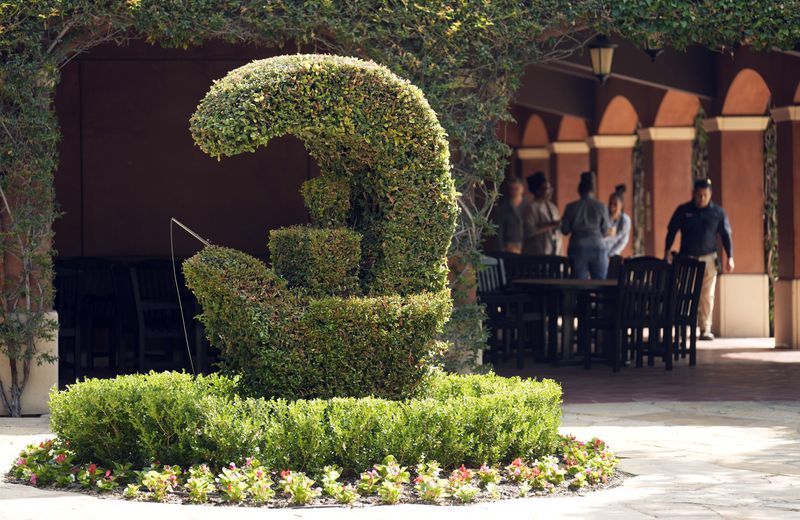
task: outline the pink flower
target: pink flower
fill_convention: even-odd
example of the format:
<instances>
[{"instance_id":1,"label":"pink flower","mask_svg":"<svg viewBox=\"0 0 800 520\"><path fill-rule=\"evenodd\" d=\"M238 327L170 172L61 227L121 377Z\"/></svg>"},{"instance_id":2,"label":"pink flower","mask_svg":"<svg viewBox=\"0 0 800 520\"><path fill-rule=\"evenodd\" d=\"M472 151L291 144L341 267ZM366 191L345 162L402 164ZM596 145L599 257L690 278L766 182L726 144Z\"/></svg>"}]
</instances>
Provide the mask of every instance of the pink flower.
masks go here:
<instances>
[{"instance_id":1,"label":"pink flower","mask_svg":"<svg viewBox=\"0 0 800 520\"><path fill-rule=\"evenodd\" d=\"M415 478L414 482L417 484L424 482L425 478L421 475L420 475Z\"/></svg>"},{"instance_id":2,"label":"pink flower","mask_svg":"<svg viewBox=\"0 0 800 520\"><path fill-rule=\"evenodd\" d=\"M252 465L253 457L247 457L245 460L245 466L248 467Z\"/></svg>"},{"instance_id":3,"label":"pink flower","mask_svg":"<svg viewBox=\"0 0 800 520\"><path fill-rule=\"evenodd\" d=\"M19 457L15 462L16 465L20 466L25 465L27 464L27 460L24 458Z\"/></svg>"},{"instance_id":4,"label":"pink flower","mask_svg":"<svg viewBox=\"0 0 800 520\"><path fill-rule=\"evenodd\" d=\"M519 467L518 467L513 470L513 475L515 476L519 476L521 473L521 471Z\"/></svg>"},{"instance_id":5,"label":"pink flower","mask_svg":"<svg viewBox=\"0 0 800 520\"><path fill-rule=\"evenodd\" d=\"M55 458L55 462L58 464L62 464L66 459L66 454L62 453L59 453Z\"/></svg>"},{"instance_id":6,"label":"pink flower","mask_svg":"<svg viewBox=\"0 0 800 520\"><path fill-rule=\"evenodd\" d=\"M541 474L541 470L537 467L533 467L532 469L531 467L531 474L533 477L537 477Z\"/></svg>"},{"instance_id":7,"label":"pink flower","mask_svg":"<svg viewBox=\"0 0 800 520\"><path fill-rule=\"evenodd\" d=\"M111 475L111 470L107 470L104 477L108 480Z\"/></svg>"},{"instance_id":8,"label":"pink flower","mask_svg":"<svg viewBox=\"0 0 800 520\"><path fill-rule=\"evenodd\" d=\"M512 466L519 467L522 465L522 461L521 458L515 458L511 463Z\"/></svg>"},{"instance_id":9,"label":"pink flower","mask_svg":"<svg viewBox=\"0 0 800 520\"><path fill-rule=\"evenodd\" d=\"M229 465L229 469L233 471L234 470L236 470L236 466L235 463L231 462Z\"/></svg>"},{"instance_id":10,"label":"pink flower","mask_svg":"<svg viewBox=\"0 0 800 520\"><path fill-rule=\"evenodd\" d=\"M30 483L35 486L38 484L38 476L34 473L32 473L30 479Z\"/></svg>"},{"instance_id":11,"label":"pink flower","mask_svg":"<svg viewBox=\"0 0 800 520\"><path fill-rule=\"evenodd\" d=\"M88 466L87 471L89 474L94 475L97 469L97 465L93 463Z\"/></svg>"},{"instance_id":12,"label":"pink flower","mask_svg":"<svg viewBox=\"0 0 800 520\"><path fill-rule=\"evenodd\" d=\"M491 472L490 471L490 469L486 463L485 463L483 464L482 464L479 470L480 472L485 473Z\"/></svg>"},{"instance_id":13,"label":"pink flower","mask_svg":"<svg viewBox=\"0 0 800 520\"><path fill-rule=\"evenodd\" d=\"M263 470L259 469L256 472L256 478L260 480L263 476Z\"/></svg>"},{"instance_id":14,"label":"pink flower","mask_svg":"<svg viewBox=\"0 0 800 520\"><path fill-rule=\"evenodd\" d=\"M291 471L289 470L282 470L280 473L280 475L282 479L286 479L291 476Z\"/></svg>"}]
</instances>

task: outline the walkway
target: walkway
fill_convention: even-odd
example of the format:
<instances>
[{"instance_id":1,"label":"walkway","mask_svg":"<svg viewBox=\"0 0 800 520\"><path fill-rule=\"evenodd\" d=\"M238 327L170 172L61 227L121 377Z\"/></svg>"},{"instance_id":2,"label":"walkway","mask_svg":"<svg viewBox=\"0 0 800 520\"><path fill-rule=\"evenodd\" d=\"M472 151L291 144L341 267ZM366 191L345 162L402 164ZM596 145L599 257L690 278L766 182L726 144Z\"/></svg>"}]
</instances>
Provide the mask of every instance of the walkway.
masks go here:
<instances>
[{"instance_id":1,"label":"walkway","mask_svg":"<svg viewBox=\"0 0 800 520\"><path fill-rule=\"evenodd\" d=\"M667 377L661 369L628 369L617 375L599 366L589 372L570 368L558 369L558 378L564 381L568 402L564 407L563 431L587 438L595 435L609 442L622 458L620 469L635 475L619 487L578 497L517 500L464 507L403 506L348 509L333 508L272 510L219 508L136 503L99 499L77 494L59 493L0 483L0 520L47 519L52 518L85 520L151 518L236 520L250 518L346 520L374 519L508 518L521 519L640 519L663 518L800 519L800 401L785 398L798 395L800 363L796 352L767 350L753 341L741 347L734 342L718 342L702 351L698 368L678 367ZM5 472L16 451L25 444L47 436L47 420L39 419L0 419L0 471ZM726 390L764 396L757 384L769 384L782 400L756 401L724 400ZM605 387L595 393L579 376ZM767 370L776 381L766 381L759 371ZM710 401L700 401L699 391L708 392ZM711 359L721 360L717 367L705 365ZM610 401L603 403L590 403L603 397ZM733 373L726 376L725 366Z\"/></svg>"},{"instance_id":2,"label":"walkway","mask_svg":"<svg viewBox=\"0 0 800 520\"><path fill-rule=\"evenodd\" d=\"M671 372L666 371L663 364L658 362L655 367L626 367L616 374L606 365L595 364L592 369L586 370L581 366L565 366L553 367L548 364L527 362L522 370L518 370L513 362L497 365L496 372L506 376L516 375L526 377L551 378L562 383L565 403L596 403L675 400L682 401L788 400L800 402L800 350L786 350L774 349L774 341L768 337L745 339L718 339L713 342L698 342L698 361L695 367L688 367L688 359L678 361Z\"/></svg>"}]
</instances>

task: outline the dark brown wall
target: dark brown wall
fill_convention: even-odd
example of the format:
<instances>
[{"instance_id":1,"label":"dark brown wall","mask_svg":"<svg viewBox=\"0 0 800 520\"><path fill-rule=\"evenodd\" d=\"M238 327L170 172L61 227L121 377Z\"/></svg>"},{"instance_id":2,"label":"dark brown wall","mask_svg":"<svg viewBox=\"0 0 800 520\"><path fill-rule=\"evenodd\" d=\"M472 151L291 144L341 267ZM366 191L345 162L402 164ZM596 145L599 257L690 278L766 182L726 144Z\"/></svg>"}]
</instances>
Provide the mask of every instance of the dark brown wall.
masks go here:
<instances>
[{"instance_id":1,"label":"dark brown wall","mask_svg":"<svg viewBox=\"0 0 800 520\"><path fill-rule=\"evenodd\" d=\"M189 51L166 50L141 44L126 48L104 46L66 66L55 102L62 128L61 163L56 175L57 198L65 215L55 223L57 251L63 256L165 256L169 254L169 217L176 217L213 242L261 255L266 253L267 230L309 220L298 190L302 182L314 174L315 168L300 141L292 138L281 138L255 153L217 160L206 156L192 141L189 131L189 118L213 81L253 58L277 54L273 51L212 44ZM176 254L185 255L196 251L199 245L179 231L176 235Z\"/></svg>"}]
</instances>

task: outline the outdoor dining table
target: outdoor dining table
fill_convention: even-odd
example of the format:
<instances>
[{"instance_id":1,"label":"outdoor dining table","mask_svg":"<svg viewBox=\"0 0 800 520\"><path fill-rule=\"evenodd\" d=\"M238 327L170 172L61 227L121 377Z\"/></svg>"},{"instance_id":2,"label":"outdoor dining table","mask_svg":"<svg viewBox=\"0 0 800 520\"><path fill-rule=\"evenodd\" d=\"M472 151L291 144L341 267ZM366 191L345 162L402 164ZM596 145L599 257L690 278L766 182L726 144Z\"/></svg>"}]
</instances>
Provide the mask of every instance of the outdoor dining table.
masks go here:
<instances>
[{"instance_id":1,"label":"outdoor dining table","mask_svg":"<svg viewBox=\"0 0 800 520\"><path fill-rule=\"evenodd\" d=\"M516 279L511 282L517 291L535 295L544 296L550 317L560 316L562 320L561 349L561 357L565 360L572 359L572 347L575 335L575 317L580 322L586 323L591 308L588 304L589 296L594 295L600 296L606 302L612 304L617 291L618 280L539 279ZM548 328L548 358L555 364L560 362L557 337L557 324L555 319L551 319ZM584 334L583 341L587 342L583 347L588 349L588 334Z\"/></svg>"}]
</instances>

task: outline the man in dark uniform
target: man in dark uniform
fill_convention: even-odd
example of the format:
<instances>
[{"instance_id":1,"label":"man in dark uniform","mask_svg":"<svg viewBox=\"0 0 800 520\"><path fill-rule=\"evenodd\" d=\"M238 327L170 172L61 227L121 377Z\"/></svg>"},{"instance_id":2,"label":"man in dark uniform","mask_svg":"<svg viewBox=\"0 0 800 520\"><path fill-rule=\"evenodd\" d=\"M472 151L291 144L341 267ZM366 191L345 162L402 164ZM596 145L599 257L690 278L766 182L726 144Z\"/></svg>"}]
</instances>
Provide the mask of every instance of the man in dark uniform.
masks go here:
<instances>
[{"instance_id":1,"label":"man in dark uniform","mask_svg":"<svg viewBox=\"0 0 800 520\"><path fill-rule=\"evenodd\" d=\"M726 272L732 272L735 266L732 249L731 227L725 211L711 201L712 189L711 180L701 179L695 182L693 196L693 200L678 207L669 222L665 248L665 259L669 261L669 254L677 232L681 232L680 254L705 262L705 271L698 311L698 323L701 333L700 340L714 340L711 330L717 270L717 234L720 238L727 257Z\"/></svg>"}]
</instances>

